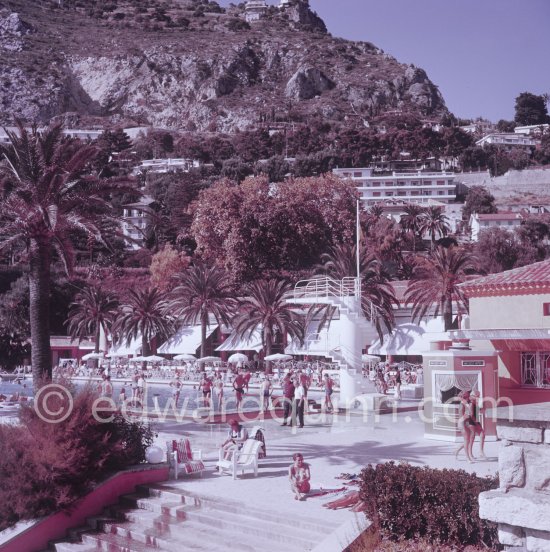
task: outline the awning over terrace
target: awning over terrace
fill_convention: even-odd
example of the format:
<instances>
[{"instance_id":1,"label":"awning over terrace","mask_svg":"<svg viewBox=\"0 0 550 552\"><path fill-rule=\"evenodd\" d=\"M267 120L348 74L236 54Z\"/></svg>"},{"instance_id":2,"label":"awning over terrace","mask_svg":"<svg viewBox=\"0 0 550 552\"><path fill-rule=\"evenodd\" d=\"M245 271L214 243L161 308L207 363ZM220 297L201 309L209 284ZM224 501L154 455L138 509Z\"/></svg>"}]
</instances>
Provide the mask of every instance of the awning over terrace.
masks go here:
<instances>
[{"instance_id":1,"label":"awning over terrace","mask_svg":"<svg viewBox=\"0 0 550 552\"><path fill-rule=\"evenodd\" d=\"M229 352L236 351L251 351L260 352L263 348L261 334L261 330L257 329L247 338L239 337L233 329L232 333L229 336L215 351L225 351Z\"/></svg>"},{"instance_id":2,"label":"awning over terrace","mask_svg":"<svg viewBox=\"0 0 550 552\"><path fill-rule=\"evenodd\" d=\"M434 341L448 340L449 338L446 332L444 332L444 322L440 317L426 322L422 321L420 324L408 323L399 324L390 334L385 334L382 342L378 339L368 349L368 354L381 355L385 355L418 356L430 350L430 343Z\"/></svg>"},{"instance_id":3,"label":"awning over terrace","mask_svg":"<svg viewBox=\"0 0 550 552\"><path fill-rule=\"evenodd\" d=\"M201 344L201 325L196 325L194 326L183 326L178 330L176 334L159 347L157 351L160 354L182 354L186 353L195 355ZM218 325L211 325L207 327L206 338L210 337L213 332L217 329Z\"/></svg>"}]
</instances>

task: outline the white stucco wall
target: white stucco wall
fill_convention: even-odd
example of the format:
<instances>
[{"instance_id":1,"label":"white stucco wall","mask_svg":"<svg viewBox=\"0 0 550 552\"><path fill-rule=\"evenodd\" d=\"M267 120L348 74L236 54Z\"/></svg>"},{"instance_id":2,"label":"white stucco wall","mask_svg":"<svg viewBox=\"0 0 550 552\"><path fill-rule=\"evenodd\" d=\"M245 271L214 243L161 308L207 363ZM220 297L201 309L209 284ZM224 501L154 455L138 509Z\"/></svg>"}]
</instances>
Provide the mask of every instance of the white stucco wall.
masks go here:
<instances>
[{"instance_id":1,"label":"white stucco wall","mask_svg":"<svg viewBox=\"0 0 550 552\"><path fill-rule=\"evenodd\" d=\"M550 328L550 316L543 316L543 303L550 303L550 294L535 294L531 295L470 298L470 329L503 329Z\"/></svg>"}]
</instances>

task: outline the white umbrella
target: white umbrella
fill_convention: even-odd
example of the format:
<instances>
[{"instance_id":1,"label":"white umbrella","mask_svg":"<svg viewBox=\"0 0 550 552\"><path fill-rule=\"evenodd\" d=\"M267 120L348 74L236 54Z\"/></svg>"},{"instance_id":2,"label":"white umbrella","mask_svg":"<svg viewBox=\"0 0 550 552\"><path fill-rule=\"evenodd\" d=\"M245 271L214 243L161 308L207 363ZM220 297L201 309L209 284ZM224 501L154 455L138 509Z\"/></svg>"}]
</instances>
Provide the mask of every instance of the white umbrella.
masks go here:
<instances>
[{"instance_id":1,"label":"white umbrella","mask_svg":"<svg viewBox=\"0 0 550 552\"><path fill-rule=\"evenodd\" d=\"M129 353L117 352L115 351L108 353L106 356L110 358L121 357L128 357L128 355Z\"/></svg>"},{"instance_id":2,"label":"white umbrella","mask_svg":"<svg viewBox=\"0 0 550 552\"><path fill-rule=\"evenodd\" d=\"M292 355L276 353L277 354L272 354L265 357L264 360L271 361L277 361L290 360L293 358Z\"/></svg>"},{"instance_id":3,"label":"white umbrella","mask_svg":"<svg viewBox=\"0 0 550 552\"><path fill-rule=\"evenodd\" d=\"M240 353L236 353L232 355L228 358L228 362L233 363L244 362L248 361L248 357L244 354Z\"/></svg>"},{"instance_id":4,"label":"white umbrella","mask_svg":"<svg viewBox=\"0 0 550 552\"><path fill-rule=\"evenodd\" d=\"M157 355L149 355L151 356L143 357L143 361L155 363L158 362L162 362L166 360L165 358Z\"/></svg>"},{"instance_id":5,"label":"white umbrella","mask_svg":"<svg viewBox=\"0 0 550 552\"><path fill-rule=\"evenodd\" d=\"M83 360L87 361L88 360L99 360L104 359L104 354L100 352L98 353L92 352L83 356L82 359Z\"/></svg>"},{"instance_id":6,"label":"white umbrella","mask_svg":"<svg viewBox=\"0 0 550 552\"><path fill-rule=\"evenodd\" d=\"M129 362L145 362L146 360L145 358L141 356L137 356L129 359Z\"/></svg>"},{"instance_id":7,"label":"white umbrella","mask_svg":"<svg viewBox=\"0 0 550 552\"><path fill-rule=\"evenodd\" d=\"M381 358L379 356L367 354L362 354L362 358L361 356L363 362L377 362L381 361Z\"/></svg>"},{"instance_id":8,"label":"white umbrella","mask_svg":"<svg viewBox=\"0 0 550 552\"><path fill-rule=\"evenodd\" d=\"M221 360L221 358L213 356L208 356L198 359L198 362L220 362Z\"/></svg>"},{"instance_id":9,"label":"white umbrella","mask_svg":"<svg viewBox=\"0 0 550 552\"><path fill-rule=\"evenodd\" d=\"M184 354L175 355L174 360L181 361L195 361L196 359L196 357L194 355L186 353L182 353Z\"/></svg>"}]
</instances>

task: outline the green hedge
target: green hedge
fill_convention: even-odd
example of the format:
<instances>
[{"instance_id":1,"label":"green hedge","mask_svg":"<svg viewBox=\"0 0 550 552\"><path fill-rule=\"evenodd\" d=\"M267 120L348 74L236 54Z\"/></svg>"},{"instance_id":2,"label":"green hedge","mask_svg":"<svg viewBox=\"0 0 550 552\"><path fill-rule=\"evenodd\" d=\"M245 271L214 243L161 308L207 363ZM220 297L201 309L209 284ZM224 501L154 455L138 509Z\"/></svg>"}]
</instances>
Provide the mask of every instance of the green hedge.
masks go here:
<instances>
[{"instance_id":1,"label":"green hedge","mask_svg":"<svg viewBox=\"0 0 550 552\"><path fill-rule=\"evenodd\" d=\"M481 492L497 488L499 482L494 478L481 478L461 470L439 470L426 467L414 467L407 464L397 464L390 462L374 466L369 465L361 473L361 497L366 505L366 514L383 538L393 541L408 539L425 539L432 543L454 546L477 545L486 546L494 550L498 549L497 525L479 518L478 496Z\"/></svg>"}]
</instances>

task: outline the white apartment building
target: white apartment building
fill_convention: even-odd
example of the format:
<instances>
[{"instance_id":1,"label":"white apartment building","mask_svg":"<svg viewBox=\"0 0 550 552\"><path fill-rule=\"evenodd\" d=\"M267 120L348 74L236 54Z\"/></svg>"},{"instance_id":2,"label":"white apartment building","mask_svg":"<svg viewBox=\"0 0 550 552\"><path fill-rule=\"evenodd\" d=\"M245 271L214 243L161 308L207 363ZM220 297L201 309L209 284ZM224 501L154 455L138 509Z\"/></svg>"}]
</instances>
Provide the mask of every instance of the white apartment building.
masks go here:
<instances>
[{"instance_id":1,"label":"white apartment building","mask_svg":"<svg viewBox=\"0 0 550 552\"><path fill-rule=\"evenodd\" d=\"M518 147L527 149L536 146L537 142L525 135L517 133L493 133L485 136L476 142L476 145L481 146L490 145L490 144L502 147L505 147L509 149Z\"/></svg>"},{"instance_id":2,"label":"white apartment building","mask_svg":"<svg viewBox=\"0 0 550 552\"><path fill-rule=\"evenodd\" d=\"M179 170L184 172L188 172L193 168L199 168L201 163L197 160L182 158L169 158L167 159L155 159L143 160L134 170L134 174L146 172L161 173L165 173Z\"/></svg>"},{"instance_id":3,"label":"white apartment building","mask_svg":"<svg viewBox=\"0 0 550 552\"><path fill-rule=\"evenodd\" d=\"M126 245L127 249L137 250L144 246L147 228L151 220L151 205L154 201L150 196L144 196L141 200L135 203L124 205L123 209L122 228L123 235L127 238Z\"/></svg>"},{"instance_id":4,"label":"white apartment building","mask_svg":"<svg viewBox=\"0 0 550 552\"><path fill-rule=\"evenodd\" d=\"M514 128L514 133L532 136L536 136L540 137L543 133L547 132L550 127L550 124L541 124L537 125L518 126Z\"/></svg>"},{"instance_id":5,"label":"white apartment building","mask_svg":"<svg viewBox=\"0 0 550 552\"><path fill-rule=\"evenodd\" d=\"M432 199L442 203L448 203L456 199L456 186L454 181L455 173L439 172L394 172L377 173L371 168L344 168L333 170L333 173L342 178L347 178L354 181L360 194L360 198L365 208L378 203L384 203L391 199L396 199L408 203L428 204Z\"/></svg>"}]
</instances>

